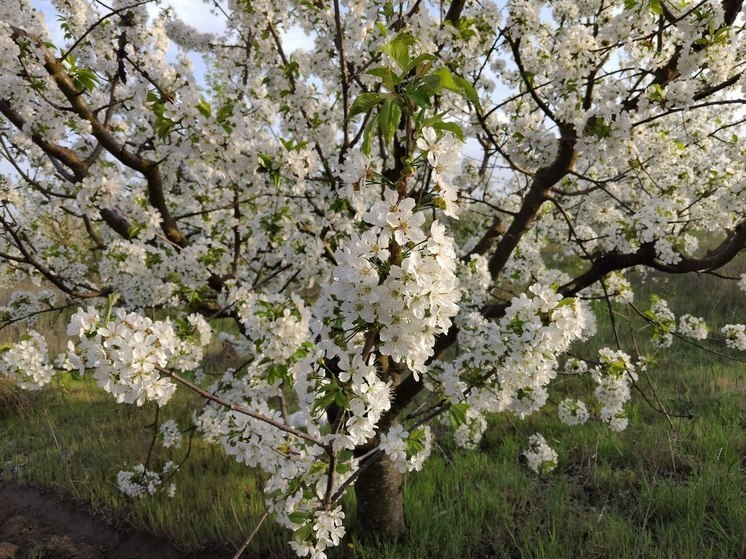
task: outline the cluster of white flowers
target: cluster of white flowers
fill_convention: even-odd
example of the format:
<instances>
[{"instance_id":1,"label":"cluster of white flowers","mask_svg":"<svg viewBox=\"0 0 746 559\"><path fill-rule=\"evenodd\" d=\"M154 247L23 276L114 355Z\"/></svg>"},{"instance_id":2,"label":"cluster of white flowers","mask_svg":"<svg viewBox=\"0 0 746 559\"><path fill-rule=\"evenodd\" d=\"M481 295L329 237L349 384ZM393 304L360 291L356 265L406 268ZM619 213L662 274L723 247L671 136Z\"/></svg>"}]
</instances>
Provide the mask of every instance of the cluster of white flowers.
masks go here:
<instances>
[{"instance_id":1,"label":"cluster of white flowers","mask_svg":"<svg viewBox=\"0 0 746 559\"><path fill-rule=\"evenodd\" d=\"M606 279L608 292L611 299L616 302L624 304L634 303L634 293L628 279L620 272L608 274Z\"/></svg>"},{"instance_id":2,"label":"cluster of white flowers","mask_svg":"<svg viewBox=\"0 0 746 559\"><path fill-rule=\"evenodd\" d=\"M724 335L726 346L731 349L746 351L746 325L742 324L733 324L729 325L725 325L720 332Z\"/></svg>"},{"instance_id":3,"label":"cluster of white flowers","mask_svg":"<svg viewBox=\"0 0 746 559\"><path fill-rule=\"evenodd\" d=\"M334 537L341 537L344 532L340 522L336 523L326 516L316 516L322 510L329 479L327 457L321 446L293 435L271 424L238 411L227 412L220 406L210 403L194 421L209 440L219 442L227 454L250 467L258 467L269 475L264 487L268 509L275 515L278 523L295 532L291 545L297 554L325 557L324 549L339 542ZM280 411L271 408L266 400L254 388L252 374L265 375L265 370L251 369L248 373L249 377L237 376L231 370L207 390L253 413L263 416L280 425L287 423ZM313 375L290 371L297 376L295 386L301 409L286 420L296 429L302 429L311 436L321 440L320 419L311 412L312 398L307 401L305 389L315 396L315 387L310 385ZM340 453L338 468L333 477L334 487L339 487L354 471L357 461ZM314 370L313 359L304 359L304 368ZM324 442L332 442L334 435L328 435Z\"/></svg>"},{"instance_id":4,"label":"cluster of white flowers","mask_svg":"<svg viewBox=\"0 0 746 559\"><path fill-rule=\"evenodd\" d=\"M570 426L583 424L589 419L589 413L585 404L580 400L575 400L567 398L561 401L558 407L558 418L565 424Z\"/></svg>"},{"instance_id":5,"label":"cluster of white flowers","mask_svg":"<svg viewBox=\"0 0 746 559\"><path fill-rule=\"evenodd\" d=\"M208 322L203 316L194 313L182 318L174 319L171 323L178 340L176 350L169 362L170 367L184 371L192 371L200 365L204 356L204 349L212 339L212 330Z\"/></svg>"},{"instance_id":6,"label":"cluster of white flowers","mask_svg":"<svg viewBox=\"0 0 746 559\"><path fill-rule=\"evenodd\" d=\"M209 329L203 319L195 316L189 318L186 323L194 326L198 336L192 335L193 328L186 328L183 339L178 336L171 321L154 321L136 313L127 313L122 309L117 309L111 319L103 321L94 307L84 310L80 309L72 317L67 330L68 335L76 339L77 343L69 342L66 363L67 369L78 369L82 374L87 369L93 369L93 377L102 388L113 395L118 403L134 403L139 406L150 400L156 401L161 406L165 405L174 393L176 386L171 380L161 374L161 369L168 367L192 366L200 361L202 356L202 342L209 342Z\"/></svg>"},{"instance_id":7,"label":"cluster of white flowers","mask_svg":"<svg viewBox=\"0 0 746 559\"><path fill-rule=\"evenodd\" d=\"M687 314L684 314L679 319L679 323L678 332L683 335L698 340L705 340L708 336L709 330L704 320L704 319Z\"/></svg>"},{"instance_id":8,"label":"cluster of white flowers","mask_svg":"<svg viewBox=\"0 0 746 559\"><path fill-rule=\"evenodd\" d=\"M467 263L459 263L457 274L459 278L459 285L463 295L460 304L462 309L469 307L475 309L482 308L488 297L488 290L493 281L488 268L488 261L486 257L482 255L472 255Z\"/></svg>"},{"instance_id":9,"label":"cluster of white flowers","mask_svg":"<svg viewBox=\"0 0 746 559\"><path fill-rule=\"evenodd\" d=\"M131 470L123 470L118 472L117 477L117 486L122 493L130 497L135 498L142 497L148 495L152 496L162 489L164 478L175 471L177 467L173 462L169 461L164 464L161 472L157 472L146 468L145 464L138 464ZM168 497L173 497L175 494L175 485L171 482L165 489Z\"/></svg>"},{"instance_id":10,"label":"cluster of white flowers","mask_svg":"<svg viewBox=\"0 0 746 559\"><path fill-rule=\"evenodd\" d=\"M316 541L312 543L304 539L298 539L289 541L291 546L298 556L311 556L312 559L326 559L327 556L325 550L329 547L337 546L346 533L343 523L345 516L340 506L332 510L319 510L314 513L313 523L309 525L312 529L316 537ZM302 529L297 532L303 533Z\"/></svg>"},{"instance_id":11,"label":"cluster of white flowers","mask_svg":"<svg viewBox=\"0 0 746 559\"><path fill-rule=\"evenodd\" d=\"M164 27L169 39L185 51L209 52L213 45L217 40L216 36L210 33L204 33L185 23L169 12L165 17Z\"/></svg>"},{"instance_id":12,"label":"cluster of white flowers","mask_svg":"<svg viewBox=\"0 0 746 559\"><path fill-rule=\"evenodd\" d=\"M173 263L160 248L139 238L128 241L118 239L111 241L97 265L101 281L111 285L127 304L137 308L143 308L175 302L174 296L176 288L174 283L164 280L173 270L169 265Z\"/></svg>"},{"instance_id":13,"label":"cluster of white flowers","mask_svg":"<svg viewBox=\"0 0 746 559\"><path fill-rule=\"evenodd\" d=\"M0 348L0 372L9 378L21 388L25 390L37 390L48 384L54 375L55 371L49 363L49 359L46 340L40 333L31 330L20 341L14 344Z\"/></svg>"},{"instance_id":14,"label":"cluster of white flowers","mask_svg":"<svg viewBox=\"0 0 746 559\"><path fill-rule=\"evenodd\" d=\"M38 314L42 311L53 308L57 298L54 292L47 290L40 291L14 291L11 295L7 304L0 307L0 322L7 322L13 320L24 320L25 324L32 327L38 319Z\"/></svg>"},{"instance_id":15,"label":"cluster of white flowers","mask_svg":"<svg viewBox=\"0 0 746 559\"><path fill-rule=\"evenodd\" d=\"M546 474L553 470L557 465L558 455L547 443L544 437L541 434L537 433L530 436L528 442L528 447L523 453L527 461L529 468L538 474Z\"/></svg>"},{"instance_id":16,"label":"cluster of white flowers","mask_svg":"<svg viewBox=\"0 0 746 559\"><path fill-rule=\"evenodd\" d=\"M244 336L254 343L254 349L257 354L274 362L286 362L308 338L308 326L310 318L310 312L298 295L284 296L280 294L254 293L247 285L230 291L226 303L238 305L238 313L241 323L244 327Z\"/></svg>"},{"instance_id":17,"label":"cluster of white flowers","mask_svg":"<svg viewBox=\"0 0 746 559\"><path fill-rule=\"evenodd\" d=\"M329 326L341 318L345 338L361 332L378 331L379 352L407 366L417 374L424 371L425 362L431 355L435 336L451 327L451 319L458 311L459 290L455 274L456 262L453 240L445 234L445 228L435 220L427 233L423 230L426 214L417 210L414 198L400 198L394 190L387 190L382 201L376 202L362 217L371 227L360 235L354 235L335 252L336 266L333 271L333 283L324 289L313 314L324 322L316 324L315 329L325 339L331 338ZM340 346L324 346L333 355L347 342L340 342ZM399 263L389 263L393 251L399 252Z\"/></svg>"},{"instance_id":18,"label":"cluster of white flowers","mask_svg":"<svg viewBox=\"0 0 746 559\"><path fill-rule=\"evenodd\" d=\"M397 424L381 437L379 448L383 450L399 471L403 473L420 470L424 462L431 453L432 445L432 435L429 427L425 426L410 433L404 429L402 425Z\"/></svg>"},{"instance_id":19,"label":"cluster of white flowers","mask_svg":"<svg viewBox=\"0 0 746 559\"><path fill-rule=\"evenodd\" d=\"M317 548L325 549L327 547L336 546L345 533L343 522L345 516L341 507L338 507L330 511L324 510L316 511L315 516L315 521L313 528L318 541Z\"/></svg>"},{"instance_id":20,"label":"cluster of white flowers","mask_svg":"<svg viewBox=\"0 0 746 559\"><path fill-rule=\"evenodd\" d=\"M453 176L460 171L461 163L461 144L452 134L443 134L439 139L435 129L426 126L422 131L422 135L417 141L417 147L427 154L427 160L432 170L432 178L436 195L435 202L436 206L443 210L444 214L451 217L457 217L457 203L458 193L456 188L453 184Z\"/></svg>"},{"instance_id":21,"label":"cluster of white flowers","mask_svg":"<svg viewBox=\"0 0 746 559\"><path fill-rule=\"evenodd\" d=\"M339 195L347 199L354 210L359 214L366 210L368 206L365 193L366 179L369 172L370 160L358 150L356 150L348 154L339 171L338 175L344 186L339 190Z\"/></svg>"},{"instance_id":22,"label":"cluster of white flowers","mask_svg":"<svg viewBox=\"0 0 746 559\"><path fill-rule=\"evenodd\" d=\"M673 340L673 333L676 328L676 318L674 314L670 309L666 301L653 295L651 302L651 309L644 314L652 321L652 329L651 340L654 346L660 349L670 347Z\"/></svg>"},{"instance_id":23,"label":"cluster of white flowers","mask_svg":"<svg viewBox=\"0 0 746 559\"><path fill-rule=\"evenodd\" d=\"M349 402L349 417L346 422L346 434L342 434L336 437L334 441L335 447L353 449L357 445L362 444L374 435L376 426L382 414L390 409L391 405L390 387L392 381L384 382L379 379L376 367L372 365L366 365L361 356L355 355L351 357L341 356L339 366L341 370L338 380L347 386L347 391L350 395Z\"/></svg>"},{"instance_id":24,"label":"cluster of white flowers","mask_svg":"<svg viewBox=\"0 0 746 559\"><path fill-rule=\"evenodd\" d=\"M622 431L627 427L628 421L625 412L624 407L630 396L630 385L638 379L629 355L621 351L615 351L608 348L604 348L598 351L602 363L591 370L591 375L596 384L595 395L602 407L600 414L601 420L608 422L612 431Z\"/></svg>"},{"instance_id":25,"label":"cluster of white flowers","mask_svg":"<svg viewBox=\"0 0 746 559\"><path fill-rule=\"evenodd\" d=\"M176 420L167 420L160 425L159 429L162 440L161 445L166 448L178 448L181 446L183 437Z\"/></svg>"},{"instance_id":26,"label":"cluster of white flowers","mask_svg":"<svg viewBox=\"0 0 746 559\"><path fill-rule=\"evenodd\" d=\"M453 433L454 440L458 446L467 449L476 449L487 427L487 421L484 415L471 406L466 409L464 422L459 425Z\"/></svg>"},{"instance_id":27,"label":"cluster of white flowers","mask_svg":"<svg viewBox=\"0 0 746 559\"><path fill-rule=\"evenodd\" d=\"M564 372L568 374L582 374L588 371L588 363L582 359L574 358L569 358L565 361L564 368Z\"/></svg>"},{"instance_id":28,"label":"cluster of white flowers","mask_svg":"<svg viewBox=\"0 0 746 559\"><path fill-rule=\"evenodd\" d=\"M573 341L580 339L593 324L589 308L585 303L575 299L563 299L553 288L536 284L530 286L528 292L512 299L503 316L496 322L485 319L479 312L468 312L459 319L459 342L463 352L453 361L439 363L431 376L438 382L430 387L443 394L453 404L464 402L469 404L464 424L457 428L457 442L472 447L477 444L486 425L482 415L486 412L512 411L521 418L540 409L548 401L547 385L557 375L558 356L568 349Z\"/></svg>"}]
</instances>

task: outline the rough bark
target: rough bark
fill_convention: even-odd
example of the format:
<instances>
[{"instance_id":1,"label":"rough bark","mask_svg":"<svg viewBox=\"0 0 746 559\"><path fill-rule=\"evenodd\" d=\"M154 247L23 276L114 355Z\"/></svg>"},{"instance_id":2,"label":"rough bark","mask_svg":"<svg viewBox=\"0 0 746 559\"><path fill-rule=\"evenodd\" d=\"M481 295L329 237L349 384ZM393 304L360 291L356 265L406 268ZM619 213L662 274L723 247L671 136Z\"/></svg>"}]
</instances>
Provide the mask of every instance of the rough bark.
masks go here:
<instances>
[{"instance_id":1,"label":"rough bark","mask_svg":"<svg viewBox=\"0 0 746 559\"><path fill-rule=\"evenodd\" d=\"M385 454L381 454L378 458L363 470L355 482L355 490L357 498L357 515L361 532L364 537L372 537L387 540L392 540L403 534L406 529L404 518L403 483L403 476Z\"/></svg>"}]
</instances>

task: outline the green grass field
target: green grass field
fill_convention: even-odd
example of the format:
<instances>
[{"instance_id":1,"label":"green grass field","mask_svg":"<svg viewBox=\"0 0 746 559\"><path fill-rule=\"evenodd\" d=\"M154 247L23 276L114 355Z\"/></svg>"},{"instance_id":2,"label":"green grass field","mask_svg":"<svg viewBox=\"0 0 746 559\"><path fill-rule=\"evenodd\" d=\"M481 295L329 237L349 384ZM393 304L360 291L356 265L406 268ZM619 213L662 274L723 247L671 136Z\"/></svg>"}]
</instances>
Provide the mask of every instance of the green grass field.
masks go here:
<instances>
[{"instance_id":1,"label":"green grass field","mask_svg":"<svg viewBox=\"0 0 746 559\"><path fill-rule=\"evenodd\" d=\"M377 559L452 558L738 558L746 555L746 362L726 360L679 342L670 350L656 355L657 364L650 371L650 385L641 377L640 387L653 402L657 396L671 416L671 423L634 393L628 430L617 434L595 421L580 427L563 426L553 410L522 421L502 416L494 418L477 452L458 450L444 433L422 472L408 476L405 491L408 537L395 544L362 543L350 535L330 556ZM143 460L149 449L154 408L117 405L88 379L61 376L51 389L35 394L19 394L0 386L0 479L32 482L68 493L103 515L162 535L188 551L222 543L238 549L264 514L261 476L224 457L221 450L194 437L191 456L176 479L178 491L171 500L164 495L132 501L117 492L116 472ZM709 278L675 277L676 298L670 300L674 312L704 315L713 323L745 321L746 296L735 288L725 290ZM559 467L547 476L537 476L518 461L528 435L540 431L559 454ZM268 521L263 524L245 556L279 558L294 556L286 544L290 534ZM182 391L160 414L187 426L197 398ZM577 351L589 356L594 347L613 340L608 321L600 321L601 339ZM644 321L637 319L620 335L627 340L633 331L640 346L645 336ZM159 450L158 458L179 460L185 451ZM561 399L569 381L557 383L552 398ZM344 498L349 516L354 510L353 495ZM656 279L646 279L647 290L654 290ZM354 535L354 521L347 524Z\"/></svg>"}]
</instances>

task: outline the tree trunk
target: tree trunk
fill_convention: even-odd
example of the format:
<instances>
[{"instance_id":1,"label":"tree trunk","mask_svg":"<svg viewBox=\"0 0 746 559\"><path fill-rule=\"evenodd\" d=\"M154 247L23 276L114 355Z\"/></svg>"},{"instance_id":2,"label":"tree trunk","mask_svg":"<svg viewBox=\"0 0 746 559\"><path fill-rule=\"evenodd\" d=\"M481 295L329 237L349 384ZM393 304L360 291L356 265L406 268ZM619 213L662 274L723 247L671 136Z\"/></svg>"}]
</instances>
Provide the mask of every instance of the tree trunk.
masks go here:
<instances>
[{"instance_id":1,"label":"tree trunk","mask_svg":"<svg viewBox=\"0 0 746 559\"><path fill-rule=\"evenodd\" d=\"M357 515L363 537L372 537L391 541L405 532L403 490L403 476L385 454L381 454L379 458L365 468L355 482L355 490L357 498Z\"/></svg>"}]
</instances>

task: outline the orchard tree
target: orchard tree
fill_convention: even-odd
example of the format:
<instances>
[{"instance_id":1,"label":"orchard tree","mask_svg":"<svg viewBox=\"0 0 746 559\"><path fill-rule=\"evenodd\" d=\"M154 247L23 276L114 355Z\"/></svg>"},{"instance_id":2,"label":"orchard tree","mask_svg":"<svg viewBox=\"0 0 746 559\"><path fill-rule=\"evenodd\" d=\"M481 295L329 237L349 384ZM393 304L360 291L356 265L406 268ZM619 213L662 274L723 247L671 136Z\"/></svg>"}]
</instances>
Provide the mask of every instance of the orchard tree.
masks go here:
<instances>
[{"instance_id":1,"label":"orchard tree","mask_svg":"<svg viewBox=\"0 0 746 559\"><path fill-rule=\"evenodd\" d=\"M4 324L25 323L29 334L3 350L0 370L27 390L40 388L60 369L88 374L119 403L166 405L178 386L204 396L196 427L238 461L266 472L266 504L299 555L320 558L345 535L340 497L354 488L362 529L385 537L404 531L403 474L420 469L432 446L431 420L452 424L456 443L475 448L492 413L532 414L547 405L549 388L559 371L596 384L592 400L565 399L556 406L562 420L573 425L593 417L617 431L626 428L625 404L648 360L620 345L581 359L565 357L573 344L596 333L592 299L634 303L630 270L717 274L746 288L746 278L727 278L718 270L743 251L746 241L746 140L743 135L746 53L740 0L431 1L424 0L218 0L208 3L225 24L222 34L201 33L153 0L53 0L64 37L58 44L28 0L7 0L0 5L0 148L3 158L0 251L6 288L30 277L49 288L15 292L2 311ZM713 325L687 314L677 319L661 297L643 310L655 347L667 347L675 337L746 350L744 324ZM165 489L174 466L142 464L118 474L119 487L134 497ZM50 357L44 336L32 328L38 314L73 305L67 352ZM210 380L200 369L204 350L214 339L234 347L241 364ZM558 457L539 433L528 439L527 465L542 473L554 467ZM169 420L161 426L164 445L179 444L180 426ZM288 42L288 31L307 35L307 50ZM207 75L194 75L195 52L206 61Z\"/></svg>"}]
</instances>

